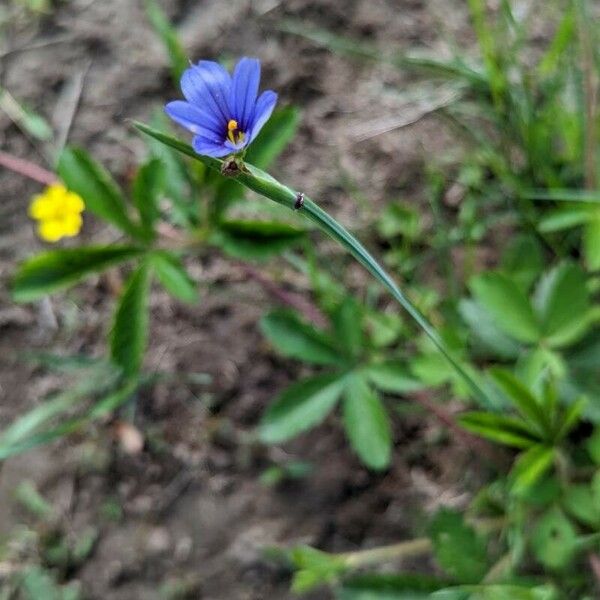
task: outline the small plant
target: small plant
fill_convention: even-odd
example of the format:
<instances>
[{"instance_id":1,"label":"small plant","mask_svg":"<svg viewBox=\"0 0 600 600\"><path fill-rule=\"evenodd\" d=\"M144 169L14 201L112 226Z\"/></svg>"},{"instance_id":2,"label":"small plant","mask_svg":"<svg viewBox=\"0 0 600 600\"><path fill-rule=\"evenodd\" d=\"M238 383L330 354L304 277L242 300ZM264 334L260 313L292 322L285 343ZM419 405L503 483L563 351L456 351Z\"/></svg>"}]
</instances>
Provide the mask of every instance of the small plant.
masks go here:
<instances>
[{"instance_id":1,"label":"small plant","mask_svg":"<svg viewBox=\"0 0 600 600\"><path fill-rule=\"evenodd\" d=\"M53 249L28 259L16 272L12 289L16 301L32 302L116 266L125 274L108 336L106 359L44 357L45 364L77 365L78 381L11 424L0 436L0 459L80 429L91 420L115 411L152 380L143 370L144 353L149 342L149 294L154 281L180 301L198 302L198 284L188 274L185 263L211 250L237 261L282 258L308 277L317 303L310 312L291 306L269 310L258 324L269 346L284 359L305 363L304 374L276 395L257 426L260 442L279 445L319 425L338 411L349 444L364 467L383 473L393 461L394 425L400 401L412 403L434 415L477 455L487 480L460 511L442 508L414 527L417 537L388 546L338 553L303 546L272 551L294 571L292 589L299 594L325 584L342 600L436 599L441 600L577 600L595 598L600 578L600 451L598 281L599 250L597 135L598 41L584 0L567 1L546 47L529 60L532 47L526 21L504 0L492 15L481 0L467 2L481 55L473 62L456 53L450 60L384 54L383 59L401 68L416 68L452 82L457 98L438 112L461 136L463 148L449 164L430 165L428 194L434 218L430 232L416 207L405 202L391 201L372 227L385 250L385 263L405 277L402 287L347 229L310 198L310 189L290 189L265 171L295 133L299 113L290 107L274 111L277 95L269 90L259 95L260 61L243 57L231 73L209 60L188 66L176 36L155 1L146 1L148 15L170 54L172 76L180 81L184 98L167 103L166 114L194 135L191 145L173 136L162 113L149 124L133 123L147 142L148 157L136 170L127 191L82 149L66 148L57 162L57 174L47 173L41 179L51 187L34 201L30 210L43 240L53 243L80 232L82 209L109 224L113 242ZM381 289L351 292L335 267L321 264L304 220L331 238L372 276ZM289 23L285 27L340 52L380 61L377 49ZM301 460L281 461L263 472L267 486L311 476L311 466ZM428 556L436 574L363 572L381 563ZM59 536L50 553L59 569L73 559L76 549ZM432 286L420 268L425 260L435 264L434 273L443 275L444 287ZM41 516L49 511L44 499L25 489L28 505ZM34 567L33 584L55 590L53 575ZM488 269L476 252L484 243L497 259ZM404 310L390 313L381 290ZM246 196L246 189L273 203Z\"/></svg>"}]
</instances>

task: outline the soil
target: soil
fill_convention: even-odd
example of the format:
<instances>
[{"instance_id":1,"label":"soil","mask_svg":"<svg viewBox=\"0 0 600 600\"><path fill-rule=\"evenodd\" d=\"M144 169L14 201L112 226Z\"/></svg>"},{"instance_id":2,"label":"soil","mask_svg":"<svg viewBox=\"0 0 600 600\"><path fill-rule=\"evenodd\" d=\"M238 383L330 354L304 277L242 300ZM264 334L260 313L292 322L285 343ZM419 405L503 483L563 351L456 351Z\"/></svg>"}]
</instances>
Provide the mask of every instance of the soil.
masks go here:
<instances>
[{"instance_id":1,"label":"soil","mask_svg":"<svg viewBox=\"0 0 600 600\"><path fill-rule=\"evenodd\" d=\"M397 542L419 534L420 515L442 504L464 505L466 481L477 468L466 451L443 434L437 422L409 416L396 419L394 464L385 474L372 474L362 467L344 440L337 417L282 448L265 448L253 441L253 429L270 399L305 369L273 354L259 333L256 320L274 302L265 289L234 264L214 254L189 267L202 284L203 298L196 307L183 306L159 290L153 292L151 341L145 367L150 371L207 374L193 382L179 375L142 391L132 423L145 440L142 452L127 452L115 442L114 424L99 423L78 435L4 462L0 482L0 535L9 537L20 523L33 524L13 497L18 482L30 479L53 505L60 528L74 538L93 525L100 533L92 554L67 577L80 580L85 598L120 600L165 598L165 583L188 584L188 597L214 600L291 598L289 570L265 556L265 548L306 543L328 551L349 551ZM410 76L393 68L339 56L279 29L285 19L292 18L388 49L425 48L443 55L449 38L469 44L463 4L446 0L197 0L170 0L161 2L179 29L190 59L255 55L263 61L263 86L279 91L282 104L294 103L303 110L299 134L278 162L273 174L324 203L341 221L360 229L391 199L424 197L424 167L427 156L452 152L454 144L434 117L418 118L423 108L440 96L440 90L415 86ZM122 181L143 154L143 145L126 120L148 120L153 110L180 94L171 84L165 52L145 20L142 3L135 0L72 0L57 3L47 16L24 19L7 10L0 36L0 85L46 117L71 143L83 145ZM47 393L65 386L66 378L28 364L20 355L28 349L101 356L114 294L106 278L98 278L39 304L14 306L4 284L0 290L0 425L40 403ZM25 213L29 199L40 185L0 169L0 275L5 285L17 262L42 248ZM30 142L0 110L0 148L46 166L48 147ZM309 461L314 467L309 477L272 487L259 479L268 466L292 460ZM269 275L299 293L308 296L308 283L272 264ZM83 240L110 241L112 233L87 217ZM380 128L399 119L416 123L375 136ZM359 287L367 280L350 266L346 278ZM425 560L392 567L431 570L432 566ZM307 598L330 598L331 592L319 589ZM107 517L110 506L119 506L120 517ZM363 207L349 196L367 198ZM72 122L68 114L77 100Z\"/></svg>"}]
</instances>

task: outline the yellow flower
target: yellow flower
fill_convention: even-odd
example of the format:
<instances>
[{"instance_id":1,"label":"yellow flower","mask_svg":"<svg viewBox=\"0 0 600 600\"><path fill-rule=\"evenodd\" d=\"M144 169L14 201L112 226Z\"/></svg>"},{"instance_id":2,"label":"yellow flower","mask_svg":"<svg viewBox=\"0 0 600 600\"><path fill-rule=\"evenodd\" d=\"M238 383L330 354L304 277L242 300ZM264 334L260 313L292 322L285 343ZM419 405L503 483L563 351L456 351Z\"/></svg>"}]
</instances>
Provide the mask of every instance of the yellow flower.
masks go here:
<instances>
[{"instance_id":1,"label":"yellow flower","mask_svg":"<svg viewBox=\"0 0 600 600\"><path fill-rule=\"evenodd\" d=\"M29 216L38 222L38 233L41 239L48 242L55 242L64 237L72 237L78 234L82 225L82 213L85 207L84 203L81 197L75 193L70 191L60 183L55 183L47 187L42 194L34 196L29 207Z\"/></svg>"}]
</instances>

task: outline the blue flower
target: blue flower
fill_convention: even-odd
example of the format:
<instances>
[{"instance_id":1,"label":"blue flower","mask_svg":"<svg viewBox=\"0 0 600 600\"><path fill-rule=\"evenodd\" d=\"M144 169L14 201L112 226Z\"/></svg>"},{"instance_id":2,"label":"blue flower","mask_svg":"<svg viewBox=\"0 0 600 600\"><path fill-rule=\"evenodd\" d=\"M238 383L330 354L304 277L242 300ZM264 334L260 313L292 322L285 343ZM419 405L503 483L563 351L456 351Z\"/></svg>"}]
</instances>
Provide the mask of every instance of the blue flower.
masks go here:
<instances>
[{"instance_id":1,"label":"blue flower","mask_svg":"<svg viewBox=\"0 0 600 600\"><path fill-rule=\"evenodd\" d=\"M219 157L240 152L252 142L271 115L277 100L277 94L271 90L265 91L258 97L258 91L260 79L260 63L258 59L244 57L237 63L232 76L218 63L210 61L201 61L185 70L181 79L181 89L187 101L174 101L167 104L165 110L170 117L195 135L192 145L197 154Z\"/></svg>"}]
</instances>

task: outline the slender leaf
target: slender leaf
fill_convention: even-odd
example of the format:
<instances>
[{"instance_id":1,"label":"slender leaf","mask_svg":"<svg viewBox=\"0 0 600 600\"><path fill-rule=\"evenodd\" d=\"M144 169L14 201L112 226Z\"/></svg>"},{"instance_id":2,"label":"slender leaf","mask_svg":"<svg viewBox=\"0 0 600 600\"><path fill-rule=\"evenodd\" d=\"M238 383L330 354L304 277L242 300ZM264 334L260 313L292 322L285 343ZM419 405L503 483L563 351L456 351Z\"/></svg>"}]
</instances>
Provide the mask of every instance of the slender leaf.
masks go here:
<instances>
[{"instance_id":1,"label":"slender leaf","mask_svg":"<svg viewBox=\"0 0 600 600\"><path fill-rule=\"evenodd\" d=\"M125 200L121 191L116 183L102 166L94 161L83 149L73 148L66 148L61 154L58 165L58 173L68 188L81 196L88 210L135 238L139 238L140 232L136 225L132 222L127 214Z\"/></svg>"},{"instance_id":2,"label":"slender leaf","mask_svg":"<svg viewBox=\"0 0 600 600\"><path fill-rule=\"evenodd\" d=\"M549 431L549 422L550 416L545 413L541 404L525 386L514 376L509 372L504 369L498 368L494 368L489 371L496 382L512 403L525 418L542 434L547 434Z\"/></svg>"},{"instance_id":3,"label":"slender leaf","mask_svg":"<svg viewBox=\"0 0 600 600\"><path fill-rule=\"evenodd\" d=\"M532 447L520 456L517 460L510 474L510 478L512 483L511 490L515 495L521 495L527 492L534 484L538 482L551 466L553 462L555 454L554 448L542 445L537 445Z\"/></svg>"},{"instance_id":4,"label":"slender leaf","mask_svg":"<svg viewBox=\"0 0 600 600\"><path fill-rule=\"evenodd\" d=\"M365 368L363 372L368 379L379 389L384 392L400 394L410 393L423 389L423 384L412 376L404 363L396 362L388 362L379 364L372 364Z\"/></svg>"},{"instance_id":5,"label":"slender leaf","mask_svg":"<svg viewBox=\"0 0 600 600\"><path fill-rule=\"evenodd\" d=\"M141 166L136 175L133 186L133 199L139 215L144 232L151 239L155 238L154 225L159 215L159 200L164 188L166 170L163 162L159 158L154 158Z\"/></svg>"},{"instance_id":6,"label":"slender leaf","mask_svg":"<svg viewBox=\"0 0 600 600\"><path fill-rule=\"evenodd\" d=\"M215 240L223 250L235 258L248 259L265 259L280 253L285 249L300 241L306 235L304 230L289 224L275 221L230 220L220 221L218 228L218 235Z\"/></svg>"},{"instance_id":7,"label":"slender leaf","mask_svg":"<svg viewBox=\"0 0 600 600\"><path fill-rule=\"evenodd\" d=\"M28 302L41 298L47 294L71 286L87 275L97 272L140 255L141 250L137 248L128 246L90 246L86 247L52 250L37 255L23 263L15 275L12 282L12 294L15 301L20 302Z\"/></svg>"},{"instance_id":8,"label":"slender leaf","mask_svg":"<svg viewBox=\"0 0 600 600\"><path fill-rule=\"evenodd\" d=\"M325 334L299 319L296 313L286 310L275 310L261 319L260 324L261 331L279 353L287 357L298 359L309 363L327 365L340 364L340 353L329 338Z\"/></svg>"},{"instance_id":9,"label":"slender leaf","mask_svg":"<svg viewBox=\"0 0 600 600\"><path fill-rule=\"evenodd\" d=\"M379 470L387 468L391 460L392 441L389 417L381 401L364 377L358 374L354 374L348 377L344 393L343 412L345 430L352 446L362 461L372 469Z\"/></svg>"},{"instance_id":10,"label":"slender leaf","mask_svg":"<svg viewBox=\"0 0 600 600\"><path fill-rule=\"evenodd\" d=\"M150 259L154 274L158 280L170 294L184 302L195 303L198 301L198 294L196 283L191 279L182 263L180 259L170 253L161 251L156 251L151 254Z\"/></svg>"},{"instance_id":11,"label":"slender leaf","mask_svg":"<svg viewBox=\"0 0 600 600\"><path fill-rule=\"evenodd\" d=\"M475 434L499 443L518 448L525 449L529 448L539 442L536 434L529 429L525 423L517 418L485 412L470 412L460 416L459 421L462 427Z\"/></svg>"},{"instance_id":12,"label":"slender leaf","mask_svg":"<svg viewBox=\"0 0 600 600\"><path fill-rule=\"evenodd\" d=\"M260 439L265 443L272 444L283 442L321 423L334 408L344 389L344 379L337 375L321 375L302 380L294 384L284 391L270 406L262 418L259 430Z\"/></svg>"},{"instance_id":13,"label":"slender leaf","mask_svg":"<svg viewBox=\"0 0 600 600\"><path fill-rule=\"evenodd\" d=\"M110 346L111 358L123 371L124 375L131 376L137 374L140 370L148 338L148 307L150 280L148 265L144 263L130 276L119 301L110 335Z\"/></svg>"}]
</instances>

